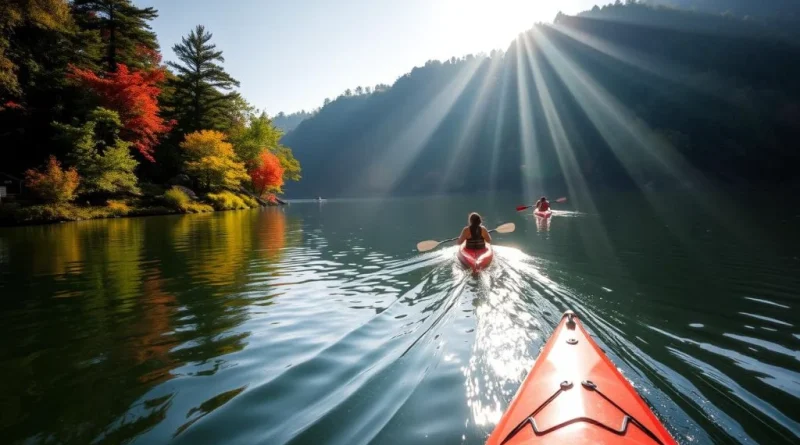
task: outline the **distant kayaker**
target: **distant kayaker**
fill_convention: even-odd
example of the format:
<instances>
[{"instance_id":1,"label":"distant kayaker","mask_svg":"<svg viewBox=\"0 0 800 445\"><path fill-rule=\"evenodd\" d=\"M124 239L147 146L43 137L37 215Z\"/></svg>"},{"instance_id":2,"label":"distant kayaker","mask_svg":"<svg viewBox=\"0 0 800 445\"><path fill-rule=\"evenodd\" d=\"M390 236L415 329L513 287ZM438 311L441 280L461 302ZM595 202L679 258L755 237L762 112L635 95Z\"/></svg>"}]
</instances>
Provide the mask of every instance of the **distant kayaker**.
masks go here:
<instances>
[{"instance_id":1,"label":"distant kayaker","mask_svg":"<svg viewBox=\"0 0 800 445\"><path fill-rule=\"evenodd\" d=\"M486 228L482 224L482 217L477 213L474 212L469 215L468 221L469 225L463 228L461 234L457 240L457 244L460 245L466 240L466 248L471 249L482 249L486 248L485 242L491 243L491 237Z\"/></svg>"},{"instance_id":2,"label":"distant kayaker","mask_svg":"<svg viewBox=\"0 0 800 445\"><path fill-rule=\"evenodd\" d=\"M537 202L535 207L537 211L544 212L550 210L550 206L549 202L546 197L542 196Z\"/></svg>"}]
</instances>

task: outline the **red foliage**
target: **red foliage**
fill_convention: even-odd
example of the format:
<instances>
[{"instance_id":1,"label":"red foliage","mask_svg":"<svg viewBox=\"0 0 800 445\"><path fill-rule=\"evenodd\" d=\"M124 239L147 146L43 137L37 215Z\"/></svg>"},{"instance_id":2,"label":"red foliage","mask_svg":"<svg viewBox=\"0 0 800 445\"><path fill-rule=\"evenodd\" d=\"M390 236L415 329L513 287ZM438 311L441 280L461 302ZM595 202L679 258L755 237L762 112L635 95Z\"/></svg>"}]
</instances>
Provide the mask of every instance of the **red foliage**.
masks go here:
<instances>
[{"instance_id":1,"label":"red foliage","mask_svg":"<svg viewBox=\"0 0 800 445\"><path fill-rule=\"evenodd\" d=\"M174 123L165 121L158 115L159 111L158 97L161 91L158 85L165 80L165 72L163 68L159 68L147 71L131 71L125 64L118 64L117 71L106 73L101 77L89 70L85 70L75 67L71 67L71 77L96 93L99 97L103 106L119 113L124 127L122 138L132 143L142 156L148 160L154 162L152 154L160 136L170 130Z\"/></svg>"},{"instance_id":2,"label":"red foliage","mask_svg":"<svg viewBox=\"0 0 800 445\"><path fill-rule=\"evenodd\" d=\"M249 171L253 184L254 189L261 197L266 192L270 190L279 190L283 183L283 178L284 170L280 163L280 160L273 154L268 151L264 151L260 156L260 164Z\"/></svg>"},{"instance_id":3,"label":"red foliage","mask_svg":"<svg viewBox=\"0 0 800 445\"><path fill-rule=\"evenodd\" d=\"M23 107L22 105L16 102L9 100L4 105L5 108L10 109L22 109Z\"/></svg>"}]
</instances>

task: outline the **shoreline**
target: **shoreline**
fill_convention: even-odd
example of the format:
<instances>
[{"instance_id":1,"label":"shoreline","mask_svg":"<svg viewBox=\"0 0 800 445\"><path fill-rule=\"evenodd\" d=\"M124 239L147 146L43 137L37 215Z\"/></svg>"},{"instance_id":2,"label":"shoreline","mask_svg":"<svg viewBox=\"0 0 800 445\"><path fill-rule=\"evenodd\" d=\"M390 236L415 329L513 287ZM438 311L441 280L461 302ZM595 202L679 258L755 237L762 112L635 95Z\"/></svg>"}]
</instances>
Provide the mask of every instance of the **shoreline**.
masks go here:
<instances>
[{"instance_id":1,"label":"shoreline","mask_svg":"<svg viewBox=\"0 0 800 445\"><path fill-rule=\"evenodd\" d=\"M105 206L99 205L49 204L26 206L20 206L15 203L5 203L0 206L0 227L12 227L35 226L92 220L106 219L135 218L153 216L179 215L194 214L276 207L287 205L261 200L255 205L240 204L232 206L216 205L203 200L197 200L188 205L181 208L174 208L163 204L145 205L130 205L116 201L111 201Z\"/></svg>"}]
</instances>

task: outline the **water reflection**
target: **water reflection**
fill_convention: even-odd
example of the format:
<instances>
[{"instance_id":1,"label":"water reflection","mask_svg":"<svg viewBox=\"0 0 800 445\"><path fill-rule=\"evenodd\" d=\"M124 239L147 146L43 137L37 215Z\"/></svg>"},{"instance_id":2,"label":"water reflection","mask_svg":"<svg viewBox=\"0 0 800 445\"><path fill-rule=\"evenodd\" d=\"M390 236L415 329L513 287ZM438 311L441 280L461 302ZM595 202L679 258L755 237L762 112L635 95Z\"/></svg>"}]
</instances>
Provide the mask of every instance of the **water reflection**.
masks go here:
<instances>
[{"instance_id":1,"label":"water reflection","mask_svg":"<svg viewBox=\"0 0 800 445\"><path fill-rule=\"evenodd\" d=\"M552 217L549 218L535 217L536 224L538 233L539 232L546 232L550 230L550 224Z\"/></svg>"},{"instance_id":2,"label":"water reflection","mask_svg":"<svg viewBox=\"0 0 800 445\"><path fill-rule=\"evenodd\" d=\"M223 294L215 291L216 286L244 283L247 258L260 258L268 262L278 262L287 243L286 231L290 225L283 213L229 212L194 217L106 220L13 229L17 235L0 237L3 264L8 263L8 277L0 280L0 293L18 298L1 300L5 307L0 316L0 336L19 339L0 352L0 380L15 383L3 393L3 399L15 402L3 405L3 428L14 440L66 443L122 443L163 423L175 407L175 392L167 389L167 383L181 376L210 376L230 365L223 357L245 348L248 332L234 332L247 318L246 306L237 303L235 288ZM189 412L191 423L208 413L221 396ZM32 276L33 281L15 280L13 276ZM150 388L159 388L156 394L149 394Z\"/></svg>"},{"instance_id":3,"label":"water reflection","mask_svg":"<svg viewBox=\"0 0 800 445\"><path fill-rule=\"evenodd\" d=\"M474 423L489 428L497 422L533 363L551 328L545 318L545 314L553 314L552 304L548 302L543 291L553 284L536 268L535 260L516 249L497 247L498 265L490 270L491 274L474 301L476 324L473 349L468 365L464 369L466 392Z\"/></svg>"},{"instance_id":4,"label":"water reflection","mask_svg":"<svg viewBox=\"0 0 800 445\"><path fill-rule=\"evenodd\" d=\"M471 196L453 210L448 201L397 201L389 205L331 202L320 213L318 205L201 215L100 221L0 230L0 337L7 340L0 352L0 379L3 383L0 426L9 443L231 443L236 444L483 443L565 309L579 311L589 331L682 443L792 442L800 433L794 408L800 395L798 324L794 291L800 284L793 262L773 263L745 255L726 243L702 247L714 262L689 258L676 242L633 216L603 221L596 216L562 213L546 236L529 236L533 226L518 225L518 233L497 236L495 265L476 278L457 263L453 245L420 255L412 249L417 241L450 233L476 203ZM516 200L497 203L498 208L513 209ZM408 224L408 214L417 215L418 223Z\"/></svg>"}]
</instances>

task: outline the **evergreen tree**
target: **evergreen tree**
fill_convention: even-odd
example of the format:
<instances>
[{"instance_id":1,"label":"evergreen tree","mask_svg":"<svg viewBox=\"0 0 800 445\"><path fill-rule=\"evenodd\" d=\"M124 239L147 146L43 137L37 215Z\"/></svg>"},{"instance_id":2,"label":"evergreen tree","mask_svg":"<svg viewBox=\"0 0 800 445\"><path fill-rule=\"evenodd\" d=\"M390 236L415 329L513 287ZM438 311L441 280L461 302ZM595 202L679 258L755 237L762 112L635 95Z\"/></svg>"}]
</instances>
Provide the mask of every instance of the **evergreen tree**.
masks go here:
<instances>
[{"instance_id":1,"label":"evergreen tree","mask_svg":"<svg viewBox=\"0 0 800 445\"><path fill-rule=\"evenodd\" d=\"M187 37L182 38L182 42L172 47L181 63L168 62L168 65L176 71L177 76L174 82L173 107L176 111L176 118L180 130L185 133L206 129L225 129L229 108L235 106L236 92L225 92L239 86L239 82L231 77L219 63L225 62L221 51L216 49L216 45L209 43L213 36L202 25L198 25Z\"/></svg>"},{"instance_id":2,"label":"evergreen tree","mask_svg":"<svg viewBox=\"0 0 800 445\"><path fill-rule=\"evenodd\" d=\"M81 28L98 32L105 48L105 54L102 60L109 72L116 72L117 64L121 63L133 68L150 68L159 48L156 36L147 22L158 17L158 11L151 7L141 8L134 6L130 0L73 0L72 4L75 20Z\"/></svg>"},{"instance_id":3,"label":"evergreen tree","mask_svg":"<svg viewBox=\"0 0 800 445\"><path fill-rule=\"evenodd\" d=\"M83 116L86 110L85 95L77 88L73 88L67 76L71 65L84 68L93 66L98 47L93 35L88 35L77 28L71 16L68 0L0 0L0 152L15 149L13 155L6 155L0 163L3 171L20 174L52 154L62 159L66 152L53 152L53 121L68 122L78 116Z\"/></svg>"},{"instance_id":4,"label":"evergreen tree","mask_svg":"<svg viewBox=\"0 0 800 445\"><path fill-rule=\"evenodd\" d=\"M20 51L20 42L14 40L17 29L23 27L32 27L47 31L65 30L71 23L68 6L65 0L44 0L40 1L28 0L0 1L0 96L11 93L20 94L20 87L17 77L18 64L14 62L11 52L18 56L23 56Z\"/></svg>"}]
</instances>

